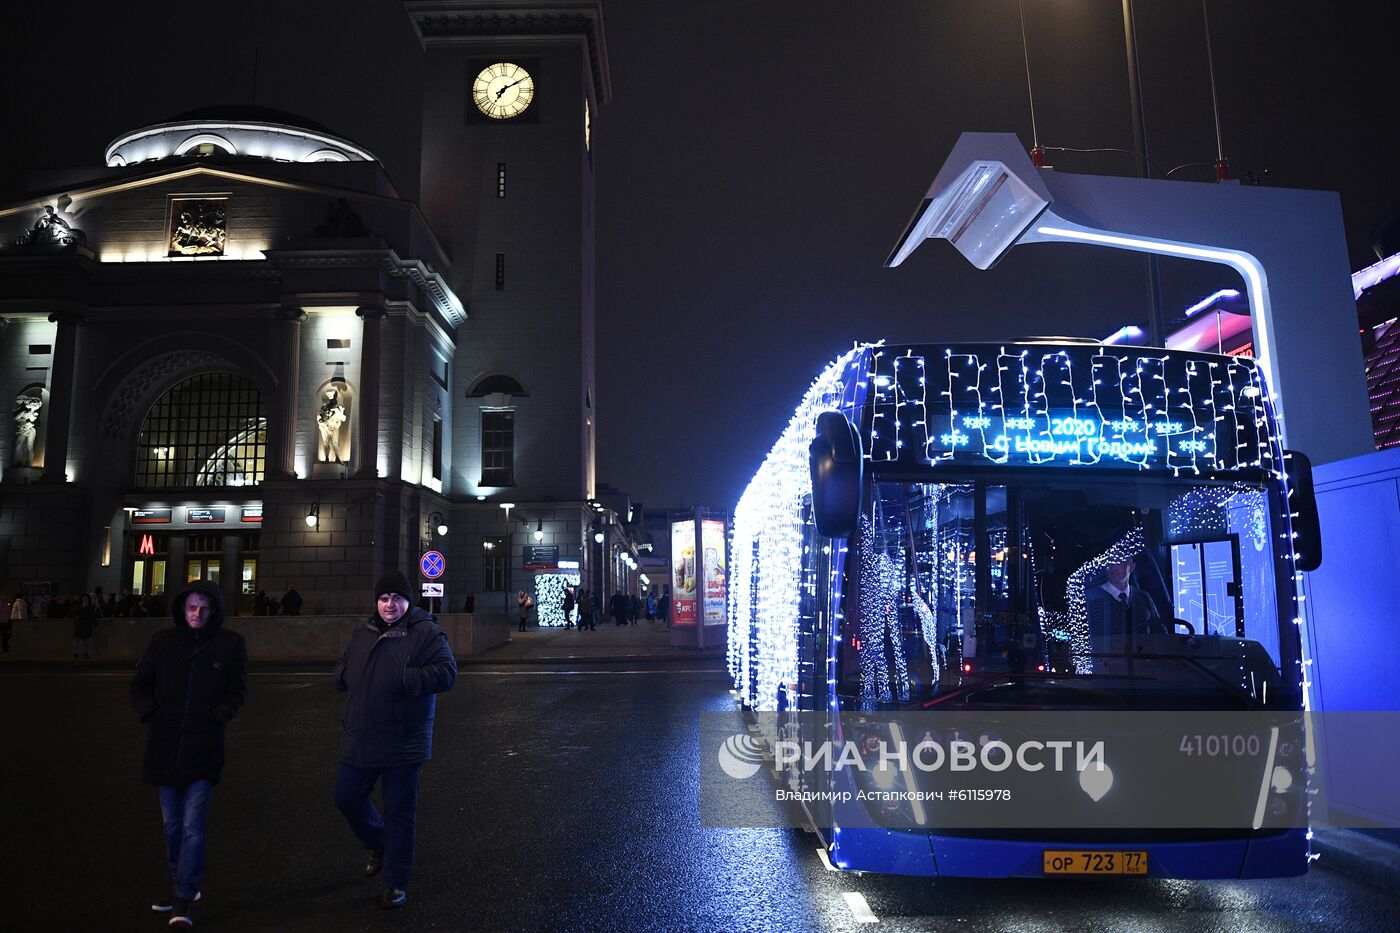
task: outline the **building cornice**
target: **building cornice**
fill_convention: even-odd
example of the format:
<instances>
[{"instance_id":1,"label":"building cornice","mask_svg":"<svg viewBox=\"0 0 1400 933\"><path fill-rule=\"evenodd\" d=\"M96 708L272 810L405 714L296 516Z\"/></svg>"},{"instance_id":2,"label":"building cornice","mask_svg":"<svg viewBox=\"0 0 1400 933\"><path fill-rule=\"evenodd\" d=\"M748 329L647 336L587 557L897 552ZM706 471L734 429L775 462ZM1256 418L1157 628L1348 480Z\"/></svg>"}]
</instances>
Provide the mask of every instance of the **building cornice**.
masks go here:
<instances>
[{"instance_id":1,"label":"building cornice","mask_svg":"<svg viewBox=\"0 0 1400 933\"><path fill-rule=\"evenodd\" d=\"M464 45L515 40L536 41L583 40L586 46L598 104L606 104L611 98L611 86L602 7L600 0L406 0L405 7L423 47Z\"/></svg>"},{"instance_id":2,"label":"building cornice","mask_svg":"<svg viewBox=\"0 0 1400 933\"><path fill-rule=\"evenodd\" d=\"M434 309L451 328L455 329L467 320L466 309L442 277L421 261L401 258L391 249L365 249L361 250L265 250L264 254L276 270L326 268L377 268L390 277L405 279L413 283L432 301Z\"/></svg>"}]
</instances>

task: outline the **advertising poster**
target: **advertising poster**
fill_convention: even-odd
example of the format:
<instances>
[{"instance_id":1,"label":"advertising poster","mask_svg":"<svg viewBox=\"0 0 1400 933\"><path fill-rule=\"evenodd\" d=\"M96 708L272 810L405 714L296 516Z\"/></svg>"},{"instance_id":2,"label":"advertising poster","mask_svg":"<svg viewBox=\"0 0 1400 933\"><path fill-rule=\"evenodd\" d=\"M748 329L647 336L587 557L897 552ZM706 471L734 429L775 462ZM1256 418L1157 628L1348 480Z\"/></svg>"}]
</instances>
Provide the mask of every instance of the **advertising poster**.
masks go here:
<instances>
[{"instance_id":1,"label":"advertising poster","mask_svg":"<svg viewBox=\"0 0 1400 933\"><path fill-rule=\"evenodd\" d=\"M704 625L724 625L727 620L726 533L725 522L706 518L702 523L701 543L703 548L704 588Z\"/></svg>"},{"instance_id":2,"label":"advertising poster","mask_svg":"<svg viewBox=\"0 0 1400 933\"><path fill-rule=\"evenodd\" d=\"M671 529L671 565L670 583L672 594L673 625L695 625L698 617L697 568L695 548L695 522L691 520L673 523Z\"/></svg>"}]
</instances>

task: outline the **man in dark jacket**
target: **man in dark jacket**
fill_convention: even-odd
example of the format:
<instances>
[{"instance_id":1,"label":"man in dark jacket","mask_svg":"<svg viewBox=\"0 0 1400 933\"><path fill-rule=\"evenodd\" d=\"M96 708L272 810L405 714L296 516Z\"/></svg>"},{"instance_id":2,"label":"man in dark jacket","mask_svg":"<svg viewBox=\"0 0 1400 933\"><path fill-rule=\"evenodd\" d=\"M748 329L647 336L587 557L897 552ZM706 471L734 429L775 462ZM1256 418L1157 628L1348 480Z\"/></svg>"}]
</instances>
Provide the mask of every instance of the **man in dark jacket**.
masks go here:
<instances>
[{"instance_id":1,"label":"man in dark jacket","mask_svg":"<svg viewBox=\"0 0 1400 933\"><path fill-rule=\"evenodd\" d=\"M430 758L436 694L453 687L458 669L446 636L429 612L411 606L411 588L401 571L385 571L376 584L376 610L367 623L357 626L335 672L336 687L348 693L344 714L335 793L336 804L369 854L364 871L369 878L384 870L386 884L379 903L386 909L404 905L411 874L420 766ZM385 811L382 817L370 799L375 781L381 780Z\"/></svg>"},{"instance_id":2,"label":"man in dark jacket","mask_svg":"<svg viewBox=\"0 0 1400 933\"><path fill-rule=\"evenodd\" d=\"M162 811L168 863L174 888L172 898L154 901L152 910L171 913L170 926L192 926L191 905L199 899L204 873L205 829L209 798L225 764L224 741L225 724L236 715L246 696L247 651L243 636L223 628L224 608L220 589L207 581L195 581L178 593L172 602L172 628L157 633L149 643L130 684L131 701L147 731L142 780L157 786Z\"/></svg>"}]
</instances>

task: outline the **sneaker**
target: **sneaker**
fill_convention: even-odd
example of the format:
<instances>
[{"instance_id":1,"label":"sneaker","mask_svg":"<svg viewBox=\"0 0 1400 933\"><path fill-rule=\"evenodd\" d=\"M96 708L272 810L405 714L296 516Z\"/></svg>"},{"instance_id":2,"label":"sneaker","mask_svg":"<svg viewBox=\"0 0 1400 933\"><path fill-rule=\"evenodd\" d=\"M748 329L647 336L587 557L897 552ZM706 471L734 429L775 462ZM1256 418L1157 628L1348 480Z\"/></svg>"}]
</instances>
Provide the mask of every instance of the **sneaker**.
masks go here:
<instances>
[{"instance_id":1,"label":"sneaker","mask_svg":"<svg viewBox=\"0 0 1400 933\"><path fill-rule=\"evenodd\" d=\"M405 889L391 888L385 888L379 902L381 908L386 909L395 909L403 906L407 900L407 893Z\"/></svg>"},{"instance_id":2,"label":"sneaker","mask_svg":"<svg viewBox=\"0 0 1400 933\"><path fill-rule=\"evenodd\" d=\"M173 902L171 914L168 925L172 927L187 928L193 926L192 911L192 905L193 901L177 898Z\"/></svg>"},{"instance_id":3,"label":"sneaker","mask_svg":"<svg viewBox=\"0 0 1400 933\"><path fill-rule=\"evenodd\" d=\"M152 902L151 906L151 910L155 912L168 913L172 911L176 901L174 897L165 897ZM202 892L197 892L192 901L198 901L202 896Z\"/></svg>"},{"instance_id":4,"label":"sneaker","mask_svg":"<svg viewBox=\"0 0 1400 933\"><path fill-rule=\"evenodd\" d=\"M374 849L372 850L367 850L367 863L364 869L364 873L367 878L374 877L382 870L384 861L384 854L383 849Z\"/></svg>"}]
</instances>

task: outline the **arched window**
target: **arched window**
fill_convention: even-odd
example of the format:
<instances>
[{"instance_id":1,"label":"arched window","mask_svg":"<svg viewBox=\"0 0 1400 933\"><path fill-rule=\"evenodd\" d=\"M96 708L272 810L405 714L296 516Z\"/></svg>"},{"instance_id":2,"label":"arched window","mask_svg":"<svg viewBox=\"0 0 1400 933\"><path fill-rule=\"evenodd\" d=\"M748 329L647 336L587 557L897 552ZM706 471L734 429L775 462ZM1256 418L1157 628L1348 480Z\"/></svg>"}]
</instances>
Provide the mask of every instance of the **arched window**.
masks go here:
<instances>
[{"instance_id":1,"label":"arched window","mask_svg":"<svg viewBox=\"0 0 1400 933\"><path fill-rule=\"evenodd\" d=\"M468 397L483 397L495 394L500 394L521 397L527 394L519 382L512 377L500 374L493 374L481 378L471 389L467 394Z\"/></svg>"},{"instance_id":2,"label":"arched window","mask_svg":"<svg viewBox=\"0 0 1400 933\"><path fill-rule=\"evenodd\" d=\"M189 155L207 156L221 152L229 154L237 154L236 147L225 137L210 133L202 133L187 138L176 147L174 154L178 156Z\"/></svg>"},{"instance_id":3,"label":"arched window","mask_svg":"<svg viewBox=\"0 0 1400 933\"><path fill-rule=\"evenodd\" d=\"M174 386L158 400L147 415L137 440L136 486L142 488L255 485L263 482L266 464L266 414L259 390L251 381L232 373L210 373L189 378Z\"/></svg>"}]
</instances>

